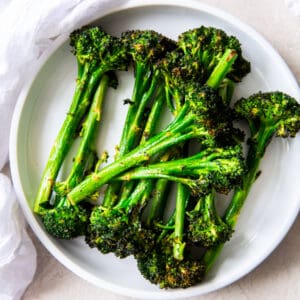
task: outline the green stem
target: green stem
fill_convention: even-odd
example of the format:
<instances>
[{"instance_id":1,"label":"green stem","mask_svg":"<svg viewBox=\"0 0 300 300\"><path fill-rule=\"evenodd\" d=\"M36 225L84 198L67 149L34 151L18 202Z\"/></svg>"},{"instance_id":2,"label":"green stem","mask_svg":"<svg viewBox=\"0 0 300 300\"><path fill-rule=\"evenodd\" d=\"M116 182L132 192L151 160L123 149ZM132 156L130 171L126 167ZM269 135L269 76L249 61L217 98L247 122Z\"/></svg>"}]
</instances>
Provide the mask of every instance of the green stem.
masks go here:
<instances>
[{"instance_id":1,"label":"green stem","mask_svg":"<svg viewBox=\"0 0 300 300\"><path fill-rule=\"evenodd\" d=\"M183 183L178 183L177 186L176 200L175 217L175 228L174 232L173 251L173 255L175 259L179 260L183 260L184 256L185 243L184 240L184 233L185 215L186 211L185 210L190 196L190 192L187 187L182 184ZM183 159L187 159L188 153L188 143L185 143L181 148L181 156Z\"/></svg>"},{"instance_id":2,"label":"green stem","mask_svg":"<svg viewBox=\"0 0 300 300\"><path fill-rule=\"evenodd\" d=\"M219 88L218 89L218 93L221 98L222 98L223 102L225 105L229 105L232 99L234 91L235 85L235 84L232 80L225 78L222 82Z\"/></svg>"},{"instance_id":3,"label":"green stem","mask_svg":"<svg viewBox=\"0 0 300 300\"><path fill-rule=\"evenodd\" d=\"M175 215L176 211L174 209L174 211L170 217L169 218L166 224L167 225L162 225L163 229L163 230L160 234L157 240L158 242L164 239L167 235L169 231L169 230L174 229L175 219ZM160 227L159 225L158 227Z\"/></svg>"},{"instance_id":4,"label":"green stem","mask_svg":"<svg viewBox=\"0 0 300 300\"><path fill-rule=\"evenodd\" d=\"M137 182L135 180L133 181L129 181L124 183L120 192L120 193L118 201L121 202L125 200L130 197L131 193L134 191ZM112 185L116 182L112 182L111 185Z\"/></svg>"},{"instance_id":5,"label":"green stem","mask_svg":"<svg viewBox=\"0 0 300 300\"><path fill-rule=\"evenodd\" d=\"M127 144L128 134L130 130L132 124L135 117L136 112L139 106L141 97L145 91L141 89L141 86L143 86L143 82L146 71L147 73L148 67L142 64L137 64L135 68L135 78L134 85L131 102L128 108L127 114L123 129L119 146L119 151L117 155L116 156L116 160L123 155L127 153L128 149Z\"/></svg>"},{"instance_id":6,"label":"green stem","mask_svg":"<svg viewBox=\"0 0 300 300\"><path fill-rule=\"evenodd\" d=\"M235 50L227 49L220 60L216 67L214 69L207 81L206 84L211 87L215 89L219 87L221 83L226 76L230 70L234 62L238 56Z\"/></svg>"},{"instance_id":7,"label":"green stem","mask_svg":"<svg viewBox=\"0 0 300 300\"><path fill-rule=\"evenodd\" d=\"M146 123L142 136L140 143L140 144L144 144L150 137L152 137L156 129L160 115L161 115L162 108L165 100L164 93L160 92L159 91L156 99L151 108L151 110Z\"/></svg>"},{"instance_id":8,"label":"green stem","mask_svg":"<svg viewBox=\"0 0 300 300\"><path fill-rule=\"evenodd\" d=\"M76 57L77 63L77 74L78 78L82 78L84 71L84 70L87 65L88 64L82 64L78 58L79 57Z\"/></svg>"},{"instance_id":9,"label":"green stem","mask_svg":"<svg viewBox=\"0 0 300 300\"><path fill-rule=\"evenodd\" d=\"M201 189L201 185L196 183L198 182L194 179L185 177L180 177L178 173L178 175L167 174L169 173L165 172L161 171L159 173L151 172L140 172L140 173L130 177L130 180L145 179L163 179L180 183L185 185L193 190L193 192L196 192L195 188ZM127 178L125 174L123 178L123 176L117 176L112 179L116 180L128 180L128 176ZM205 183L207 182L203 182L203 184Z\"/></svg>"},{"instance_id":10,"label":"green stem","mask_svg":"<svg viewBox=\"0 0 300 300\"><path fill-rule=\"evenodd\" d=\"M220 244L215 247L206 251L203 258L203 261L206 267L206 273L210 270L219 256L222 251L224 244Z\"/></svg>"},{"instance_id":11,"label":"green stem","mask_svg":"<svg viewBox=\"0 0 300 300\"><path fill-rule=\"evenodd\" d=\"M170 183L171 182L165 179L158 179L156 183L151 201L151 205L149 213L147 216L146 223L149 228L155 220L156 221L162 219L164 213L164 209L166 204L167 198L167 194L169 191Z\"/></svg>"},{"instance_id":12,"label":"green stem","mask_svg":"<svg viewBox=\"0 0 300 300\"><path fill-rule=\"evenodd\" d=\"M146 186L144 181L140 181L132 193L129 197L125 199L125 198L116 205L116 208L125 208L128 213L133 207L134 207L138 204L142 205L146 203L148 201L153 189L154 183L153 181L150 181Z\"/></svg>"},{"instance_id":13,"label":"green stem","mask_svg":"<svg viewBox=\"0 0 300 300\"><path fill-rule=\"evenodd\" d=\"M209 220L220 219L220 218L217 212L215 204L215 191L213 190L203 198L198 201L200 202L199 209L202 207L202 211L205 212L204 215L204 219ZM197 206L196 204L196 208L198 208Z\"/></svg>"},{"instance_id":14,"label":"green stem","mask_svg":"<svg viewBox=\"0 0 300 300\"><path fill-rule=\"evenodd\" d=\"M174 240L173 241L173 255L175 259L179 260L183 260L184 256L184 251L186 243L183 240L184 233L185 215L185 210L187 199L188 201L187 197L189 194L186 187L182 184L178 184L177 187L176 203L175 218Z\"/></svg>"},{"instance_id":15,"label":"green stem","mask_svg":"<svg viewBox=\"0 0 300 300\"><path fill-rule=\"evenodd\" d=\"M174 161L161 162L143 167L139 167L125 173L115 178L115 180L126 180L126 181L145 178L166 178L166 176L176 176L180 177L187 176L199 177L201 174L205 174L218 170L220 164L220 160L214 161L208 161L199 159L198 154L187 158L172 160ZM181 179L177 181L181 183Z\"/></svg>"}]
</instances>

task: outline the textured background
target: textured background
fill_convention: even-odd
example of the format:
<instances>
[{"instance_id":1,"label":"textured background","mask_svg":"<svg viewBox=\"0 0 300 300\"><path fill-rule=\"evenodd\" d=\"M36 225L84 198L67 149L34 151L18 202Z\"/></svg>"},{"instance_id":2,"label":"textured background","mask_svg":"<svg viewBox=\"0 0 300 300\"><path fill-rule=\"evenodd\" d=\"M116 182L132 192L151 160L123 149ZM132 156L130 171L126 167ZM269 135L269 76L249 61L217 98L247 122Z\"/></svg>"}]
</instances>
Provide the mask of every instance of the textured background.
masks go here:
<instances>
[{"instance_id":1,"label":"textured background","mask_svg":"<svg viewBox=\"0 0 300 300\"><path fill-rule=\"evenodd\" d=\"M293 300L300 299L300 216L295 223L286 237L276 250L257 268L247 276L227 287L213 293L193 299L218 300L229 299L233 300L260 299L283 300L281 299ZM204 0L203 2L222 9L232 14L253 27L267 39L285 60L300 83L300 17L296 18L290 12L285 5L284 0L265 0L261 1L253 0ZM30 231L38 253L38 267L34 280L25 293L23 300L66 300L70 299L74 300L81 299L90 300L95 299L118 300L135 299L120 296L100 289L86 282L69 271L50 255Z\"/></svg>"}]
</instances>

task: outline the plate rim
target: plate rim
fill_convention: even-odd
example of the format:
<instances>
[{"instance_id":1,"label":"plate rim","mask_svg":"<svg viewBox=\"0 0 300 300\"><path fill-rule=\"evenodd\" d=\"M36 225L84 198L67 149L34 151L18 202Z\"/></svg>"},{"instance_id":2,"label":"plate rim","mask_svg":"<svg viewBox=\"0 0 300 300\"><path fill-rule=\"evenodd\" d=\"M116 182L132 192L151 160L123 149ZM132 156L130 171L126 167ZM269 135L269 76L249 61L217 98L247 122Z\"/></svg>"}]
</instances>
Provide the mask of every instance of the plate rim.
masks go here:
<instances>
[{"instance_id":1,"label":"plate rim","mask_svg":"<svg viewBox=\"0 0 300 300\"><path fill-rule=\"evenodd\" d=\"M68 34L63 33L43 54L25 82L19 95L14 111L11 126L10 134L9 151L11 175L12 179L19 203L28 222L38 239L42 242L43 246L61 263L68 269L80 277L97 286L118 294L126 296L148 299L177 299L187 297L199 296L211 292L215 291L237 281L249 273L265 260L276 248L286 235L297 217L300 207L300 197L298 204L298 212L296 209L294 216L291 216L281 234L277 236L277 240L273 241L263 254L257 259L242 273L237 274L218 284L204 288L200 285L184 290L177 290L141 291L131 288L122 287L91 274L75 263L63 252L57 248L55 244L46 234L34 216L27 202L18 170L18 155L17 150L19 123L20 117L29 92L36 76L50 57L68 38ZM218 8L200 2L196 0L186 0L183 2L179 0L170 1L166 0L131 0L118 7L111 8L89 21L92 22L108 15L130 9L137 8L155 6L164 6L188 8L208 13L237 27L242 31L255 38L257 42L269 52L281 65L289 77L288 79L298 92L298 97L300 97L300 90L296 78L286 63L280 55L268 41L258 32L249 25L243 22L236 17Z\"/></svg>"}]
</instances>

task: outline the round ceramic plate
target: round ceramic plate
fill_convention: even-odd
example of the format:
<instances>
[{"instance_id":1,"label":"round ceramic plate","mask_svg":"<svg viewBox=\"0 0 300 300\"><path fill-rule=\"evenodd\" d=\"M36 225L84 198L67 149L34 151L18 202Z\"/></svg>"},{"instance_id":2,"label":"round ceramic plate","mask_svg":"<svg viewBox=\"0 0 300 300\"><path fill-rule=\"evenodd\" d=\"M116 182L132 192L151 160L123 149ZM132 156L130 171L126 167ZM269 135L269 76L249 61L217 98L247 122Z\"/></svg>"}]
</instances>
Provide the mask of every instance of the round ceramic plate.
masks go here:
<instances>
[{"instance_id":1,"label":"round ceramic plate","mask_svg":"<svg viewBox=\"0 0 300 300\"><path fill-rule=\"evenodd\" d=\"M13 179L20 203L29 223L38 237L49 251L64 265L78 275L99 286L124 295L142 298L161 299L172 299L203 294L215 290L231 283L245 275L265 259L285 236L299 211L300 199L300 191L298 187L300 180L300 158L299 153L300 141L298 137L292 141L274 140L269 147L261 166L262 173L256 182L248 198L231 241L227 243L219 259L202 284L183 290L162 290L143 279L137 270L135 261L131 258L121 260L112 255L104 255L95 250L91 250L80 238L69 241L57 241L46 234L38 218L31 212L39 181L53 141L62 123L71 100L76 78L76 60L70 52L67 38L60 38L44 56L40 68L28 82L21 95L15 111L12 128L10 148L10 156ZM235 99L259 91L281 90L300 99L299 89L293 76L281 58L267 42L251 28L225 13L194 1L153 1L131 1L97 20L108 32L117 35L128 29L154 29L174 39L183 31L203 25L208 25L218 27L238 37L242 44L244 56L251 61L252 71L236 89ZM122 104L123 99L130 97L131 92L132 74L123 72L119 74L120 85L117 91L110 91L106 105L98 142L99 152L106 149L112 154L119 140L126 109Z\"/></svg>"}]
</instances>

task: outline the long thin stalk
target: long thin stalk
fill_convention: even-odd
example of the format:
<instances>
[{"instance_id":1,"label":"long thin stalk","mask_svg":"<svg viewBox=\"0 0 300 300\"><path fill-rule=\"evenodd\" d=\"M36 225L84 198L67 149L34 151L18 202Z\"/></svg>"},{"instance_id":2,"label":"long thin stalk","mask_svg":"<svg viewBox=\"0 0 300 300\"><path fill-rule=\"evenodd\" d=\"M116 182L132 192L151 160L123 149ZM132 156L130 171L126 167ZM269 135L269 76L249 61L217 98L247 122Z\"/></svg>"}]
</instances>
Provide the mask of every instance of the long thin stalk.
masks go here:
<instances>
[{"instance_id":1,"label":"long thin stalk","mask_svg":"<svg viewBox=\"0 0 300 300\"><path fill-rule=\"evenodd\" d=\"M146 219L146 224L149 228L150 227L152 223L162 219L164 214L164 210L166 205L167 198L167 194L169 191L171 181L164 179L158 179L154 188L153 195L151 200L151 204L149 212Z\"/></svg>"},{"instance_id":2,"label":"long thin stalk","mask_svg":"<svg viewBox=\"0 0 300 300\"><path fill-rule=\"evenodd\" d=\"M206 83L207 85L213 88L218 88L223 80L226 76L230 70L234 62L238 56L235 50L227 49L223 55L219 62L211 74Z\"/></svg>"},{"instance_id":3,"label":"long thin stalk","mask_svg":"<svg viewBox=\"0 0 300 300\"><path fill-rule=\"evenodd\" d=\"M119 146L119 150L116 156L116 160L117 159L127 152L127 145L128 133L130 130L131 124L132 124L136 114L136 110L137 110L142 96L145 91L141 88L143 85L144 78L146 71L147 67L142 64L137 64L135 68L135 78L132 96L128 109L123 129Z\"/></svg>"},{"instance_id":4,"label":"long thin stalk","mask_svg":"<svg viewBox=\"0 0 300 300\"><path fill-rule=\"evenodd\" d=\"M179 260L183 260L184 256L185 243L183 240L184 234L185 216L185 212L186 204L188 200L187 197L190 193L187 193L187 189L183 184L179 183L177 186L178 191L177 192L176 202L175 217L174 237L173 240L173 255L175 259Z\"/></svg>"}]
</instances>

